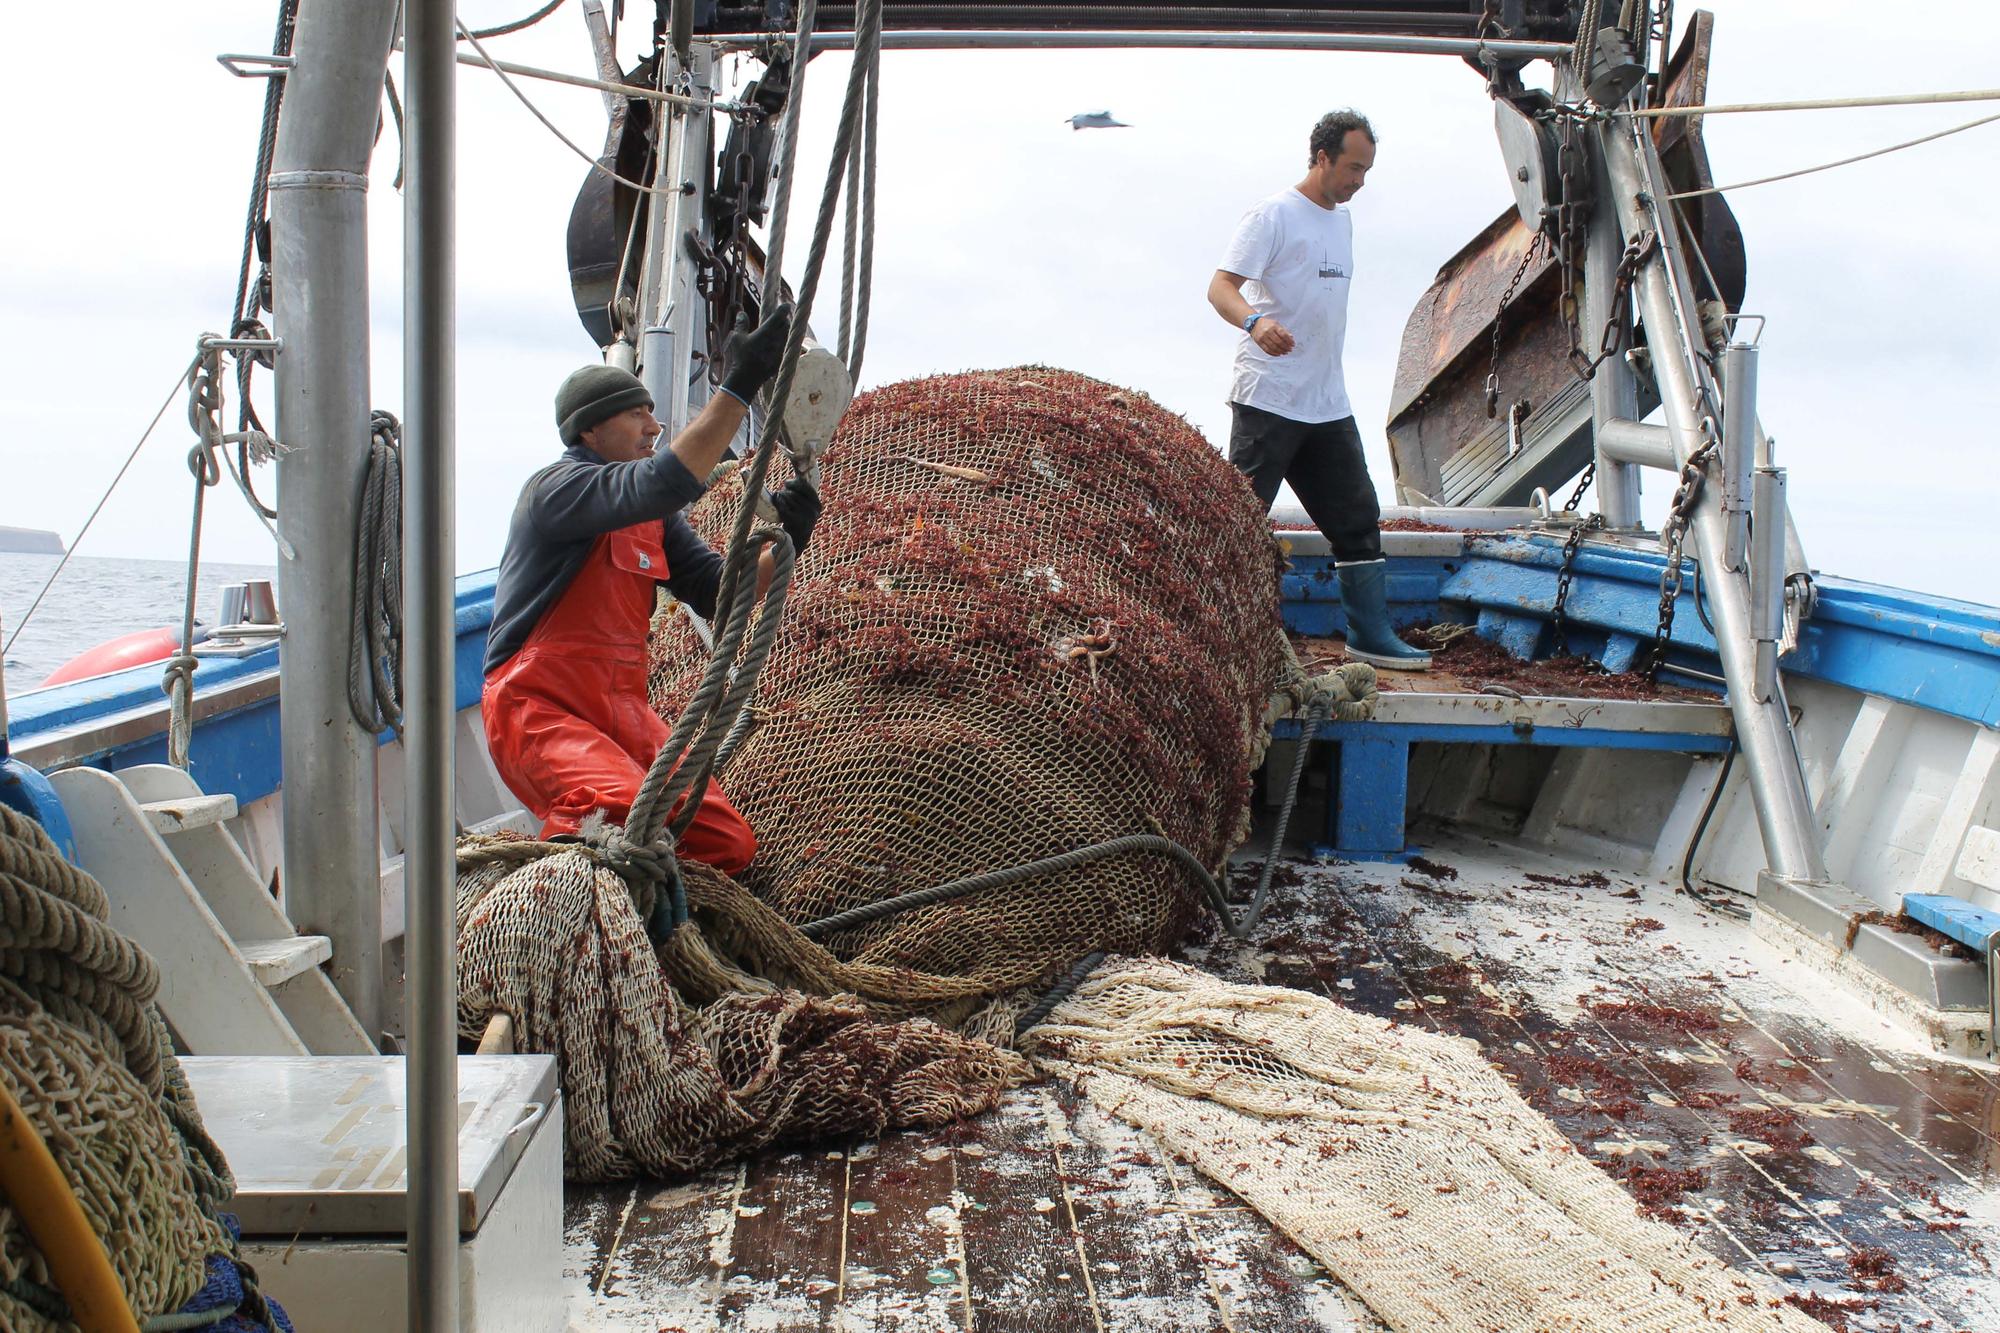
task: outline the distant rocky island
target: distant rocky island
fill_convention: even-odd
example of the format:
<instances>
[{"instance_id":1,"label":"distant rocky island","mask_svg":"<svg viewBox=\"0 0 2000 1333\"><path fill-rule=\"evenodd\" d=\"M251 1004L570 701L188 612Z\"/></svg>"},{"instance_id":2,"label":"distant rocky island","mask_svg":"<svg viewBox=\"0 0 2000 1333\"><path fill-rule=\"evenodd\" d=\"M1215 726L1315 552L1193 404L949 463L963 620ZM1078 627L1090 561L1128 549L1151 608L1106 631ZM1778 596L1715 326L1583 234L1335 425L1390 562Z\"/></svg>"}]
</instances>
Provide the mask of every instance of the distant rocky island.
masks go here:
<instances>
[{"instance_id":1,"label":"distant rocky island","mask_svg":"<svg viewBox=\"0 0 2000 1333\"><path fill-rule=\"evenodd\" d=\"M66 550L59 535L52 531L38 530L0 525L0 553L62 555Z\"/></svg>"}]
</instances>

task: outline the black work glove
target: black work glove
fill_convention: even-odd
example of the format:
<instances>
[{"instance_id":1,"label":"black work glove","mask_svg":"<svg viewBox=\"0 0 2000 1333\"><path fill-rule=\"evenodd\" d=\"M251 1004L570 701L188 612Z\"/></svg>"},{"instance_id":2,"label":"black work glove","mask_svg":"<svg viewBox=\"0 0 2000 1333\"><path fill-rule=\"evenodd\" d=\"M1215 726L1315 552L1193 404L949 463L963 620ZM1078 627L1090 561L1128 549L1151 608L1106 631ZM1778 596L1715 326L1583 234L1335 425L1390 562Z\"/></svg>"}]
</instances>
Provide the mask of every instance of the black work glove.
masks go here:
<instances>
[{"instance_id":1,"label":"black work glove","mask_svg":"<svg viewBox=\"0 0 2000 1333\"><path fill-rule=\"evenodd\" d=\"M807 545L821 512L822 503L816 488L803 477L797 477L768 495L780 524L792 540L795 552L802 553Z\"/></svg>"},{"instance_id":2,"label":"black work glove","mask_svg":"<svg viewBox=\"0 0 2000 1333\"><path fill-rule=\"evenodd\" d=\"M722 382L723 389L748 404L778 371L782 361L793 311L791 303L784 303L752 330L747 317L739 315L736 327L724 346L724 359L729 368Z\"/></svg>"}]
</instances>

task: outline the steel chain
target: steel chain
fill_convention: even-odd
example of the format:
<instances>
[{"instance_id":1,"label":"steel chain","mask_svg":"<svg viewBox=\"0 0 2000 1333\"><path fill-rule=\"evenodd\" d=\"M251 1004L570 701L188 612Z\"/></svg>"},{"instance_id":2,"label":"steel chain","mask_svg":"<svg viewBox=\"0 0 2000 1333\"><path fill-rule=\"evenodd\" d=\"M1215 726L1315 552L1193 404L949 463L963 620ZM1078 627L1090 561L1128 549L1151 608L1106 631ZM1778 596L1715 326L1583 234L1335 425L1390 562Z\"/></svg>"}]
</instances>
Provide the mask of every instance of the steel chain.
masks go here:
<instances>
[{"instance_id":1,"label":"steel chain","mask_svg":"<svg viewBox=\"0 0 2000 1333\"><path fill-rule=\"evenodd\" d=\"M1713 417L1704 415L1699 426L1704 441L1690 456L1680 470L1678 483L1661 535L1667 561L1661 575L1658 620L1651 654L1644 673L1648 680L1655 680L1664 663L1672 632L1674 613L1683 580L1683 547L1688 525L1706 475L1705 468L1719 453L1720 440Z\"/></svg>"},{"instance_id":2,"label":"steel chain","mask_svg":"<svg viewBox=\"0 0 2000 1333\"><path fill-rule=\"evenodd\" d=\"M1566 605L1574 574L1574 564L1584 538L1590 532L1605 529L1603 514L1599 513L1573 525L1564 544L1553 607L1553 634L1556 657L1574 657L1566 635ZM1601 664L1591 659L1581 659L1589 662L1592 667L1602 670Z\"/></svg>"},{"instance_id":3,"label":"steel chain","mask_svg":"<svg viewBox=\"0 0 2000 1333\"><path fill-rule=\"evenodd\" d=\"M1624 340L1624 326L1620 316L1623 303L1633 284L1641 267L1658 250L1658 234L1648 229L1634 237L1626 246L1614 276L1612 296L1596 354L1588 355L1582 351L1579 325L1572 323L1571 361L1580 378L1590 381L1601 363L1619 352Z\"/></svg>"},{"instance_id":4,"label":"steel chain","mask_svg":"<svg viewBox=\"0 0 2000 1333\"><path fill-rule=\"evenodd\" d=\"M1527 271L1547 244L1546 233L1538 232L1528 246L1510 280L1497 307L1493 318L1489 375L1486 381L1486 412L1489 419L1497 417L1500 394L1499 367L1500 363L1503 317Z\"/></svg>"},{"instance_id":5,"label":"steel chain","mask_svg":"<svg viewBox=\"0 0 2000 1333\"><path fill-rule=\"evenodd\" d=\"M1594 457L1585 467L1580 475L1572 492L1563 506L1564 512L1574 512L1580 503L1584 494L1595 478L1596 462Z\"/></svg>"}]
</instances>

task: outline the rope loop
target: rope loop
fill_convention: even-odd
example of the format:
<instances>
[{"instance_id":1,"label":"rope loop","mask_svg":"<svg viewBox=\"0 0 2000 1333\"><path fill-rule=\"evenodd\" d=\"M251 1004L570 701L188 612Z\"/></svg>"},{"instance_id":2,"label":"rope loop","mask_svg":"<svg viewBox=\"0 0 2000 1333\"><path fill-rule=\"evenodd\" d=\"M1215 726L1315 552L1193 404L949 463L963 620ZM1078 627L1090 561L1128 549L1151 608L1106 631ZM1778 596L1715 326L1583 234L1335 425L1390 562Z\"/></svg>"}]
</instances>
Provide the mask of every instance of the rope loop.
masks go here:
<instances>
[{"instance_id":1,"label":"rope loop","mask_svg":"<svg viewBox=\"0 0 2000 1333\"><path fill-rule=\"evenodd\" d=\"M655 943L661 943L688 919L686 893L680 872L673 833L662 830L653 841L642 843L631 841L624 827L604 821L587 821L579 833L580 843L595 860L617 873L626 883Z\"/></svg>"},{"instance_id":2,"label":"rope loop","mask_svg":"<svg viewBox=\"0 0 2000 1333\"><path fill-rule=\"evenodd\" d=\"M1379 698L1376 670L1365 662L1347 662L1310 680L1311 690L1303 711L1322 721L1356 722L1368 720L1373 717Z\"/></svg>"}]
</instances>

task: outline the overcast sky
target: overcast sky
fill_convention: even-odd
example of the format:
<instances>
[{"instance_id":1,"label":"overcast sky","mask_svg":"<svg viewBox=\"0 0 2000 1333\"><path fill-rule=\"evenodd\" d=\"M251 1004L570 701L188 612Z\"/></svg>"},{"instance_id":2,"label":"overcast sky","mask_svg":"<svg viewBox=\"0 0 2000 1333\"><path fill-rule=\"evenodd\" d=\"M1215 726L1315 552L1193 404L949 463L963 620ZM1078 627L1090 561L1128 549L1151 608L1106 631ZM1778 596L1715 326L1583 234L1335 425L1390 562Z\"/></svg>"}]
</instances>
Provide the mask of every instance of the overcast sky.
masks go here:
<instances>
[{"instance_id":1,"label":"overcast sky","mask_svg":"<svg viewBox=\"0 0 2000 1333\"><path fill-rule=\"evenodd\" d=\"M1042 361L1143 388L1221 442L1232 333L1204 303L1204 286L1241 211L1302 175L1306 131L1323 110L1350 104L1372 116L1381 141L1376 169L1353 205L1357 246L1346 374L1380 490L1391 490L1383 428L1401 328L1442 262L1510 202L1481 82L1456 59L1216 52L886 54L875 298L864 385L935 371ZM268 50L274 8L263 2L120 6L114 46L80 44L75 20L59 6L17 6L7 19L14 60L0 91L9 205L0 215L0 523L75 532L189 357L196 334L226 324L264 85L226 75L215 53ZM1996 604L2000 524L2000 226L2000 123L1868 163L1731 195L1749 247L1748 310L1768 316L1759 393L1809 553L1822 570ZM595 354L573 313L563 248L566 216L585 169L485 71L460 68L458 535L462 570L496 563L519 483L556 450L550 396L563 375ZM1865 23L1820 0L1711 0L1717 18L1711 101L1742 101L2000 86L2000 6L1981 0L1926 4L1923 24ZM1711 117L1706 134L1716 175L1725 184L1848 155L1991 113L1990 104ZM186 550L189 434L177 402L80 550L98 556L177 558ZM376 404L400 411L400 214L393 135L382 140L371 195ZM578 4L493 46L502 57L587 73L591 60ZM847 58L830 54L812 62L800 195L813 202ZM230 493L210 503L205 549L217 560L270 561L270 542ZM533 83L530 95L577 140L594 150L604 134L598 93ZM470 0L461 11L476 26L512 18L532 0ZM1103 107L1133 128L1074 133L1064 118ZM810 216L801 210L787 268L802 271ZM1648 476L1647 513L1663 512L1667 478Z\"/></svg>"}]
</instances>

